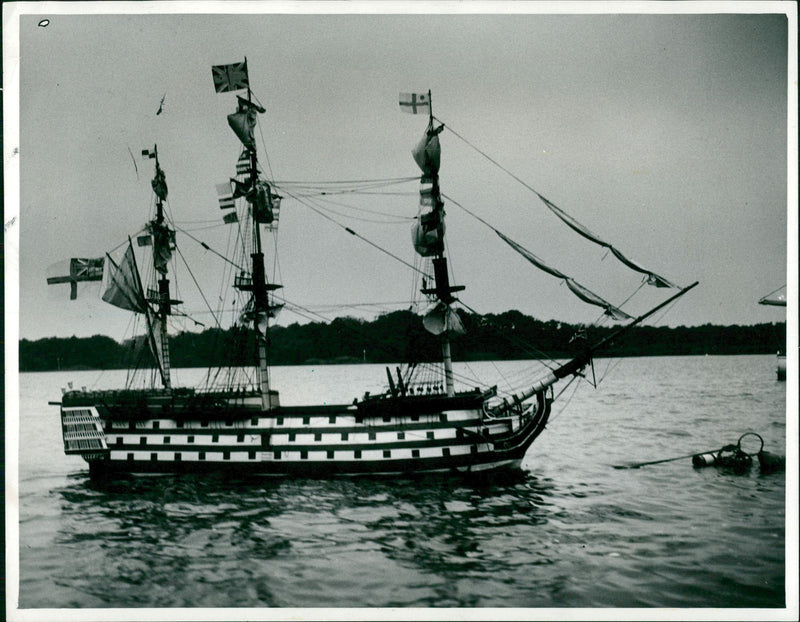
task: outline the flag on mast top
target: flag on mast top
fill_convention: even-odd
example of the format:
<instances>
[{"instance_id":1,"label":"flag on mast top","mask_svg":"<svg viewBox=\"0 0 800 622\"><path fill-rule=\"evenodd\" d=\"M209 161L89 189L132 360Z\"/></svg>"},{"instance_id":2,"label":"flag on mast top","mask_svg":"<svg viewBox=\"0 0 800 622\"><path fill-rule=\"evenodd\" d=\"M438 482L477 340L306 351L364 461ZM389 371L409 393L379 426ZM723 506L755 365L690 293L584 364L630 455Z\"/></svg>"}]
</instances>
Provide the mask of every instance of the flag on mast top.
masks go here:
<instances>
[{"instance_id":1,"label":"flag on mast top","mask_svg":"<svg viewBox=\"0 0 800 622\"><path fill-rule=\"evenodd\" d=\"M402 111L410 114L429 113L430 109L430 98L428 93L399 93L399 104Z\"/></svg>"},{"instance_id":2,"label":"flag on mast top","mask_svg":"<svg viewBox=\"0 0 800 622\"><path fill-rule=\"evenodd\" d=\"M234 91L249 88L249 81L246 61L227 65L212 66L212 73L215 89L217 93Z\"/></svg>"}]
</instances>

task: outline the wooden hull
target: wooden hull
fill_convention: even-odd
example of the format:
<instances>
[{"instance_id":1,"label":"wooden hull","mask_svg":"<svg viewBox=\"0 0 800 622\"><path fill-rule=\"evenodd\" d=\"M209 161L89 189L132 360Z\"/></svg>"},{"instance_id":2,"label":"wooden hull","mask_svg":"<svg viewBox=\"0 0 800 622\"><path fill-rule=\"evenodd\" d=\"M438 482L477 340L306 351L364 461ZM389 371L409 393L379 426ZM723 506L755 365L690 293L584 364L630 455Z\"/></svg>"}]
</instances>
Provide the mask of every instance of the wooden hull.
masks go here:
<instances>
[{"instance_id":1,"label":"wooden hull","mask_svg":"<svg viewBox=\"0 0 800 622\"><path fill-rule=\"evenodd\" d=\"M62 428L66 453L81 455L89 464L92 475L115 473L237 473L249 475L320 477L363 475L390 475L438 472L480 472L518 468L528 448L546 426L551 404L542 391L532 405L508 409L503 416L493 416L485 406L487 394L465 393L454 397L430 396L373 398L359 404L324 406L281 406L264 412L256 395L135 393L126 394L70 392L61 401Z\"/></svg>"}]
</instances>

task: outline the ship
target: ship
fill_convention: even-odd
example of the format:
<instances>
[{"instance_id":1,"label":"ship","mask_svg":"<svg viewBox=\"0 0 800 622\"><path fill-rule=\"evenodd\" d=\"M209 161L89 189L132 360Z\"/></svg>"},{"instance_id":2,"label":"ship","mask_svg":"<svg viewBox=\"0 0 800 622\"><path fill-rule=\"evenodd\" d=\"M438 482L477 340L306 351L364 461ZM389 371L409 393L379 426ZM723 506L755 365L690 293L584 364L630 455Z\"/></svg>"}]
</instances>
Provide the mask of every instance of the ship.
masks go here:
<instances>
[{"instance_id":1,"label":"ship","mask_svg":"<svg viewBox=\"0 0 800 622\"><path fill-rule=\"evenodd\" d=\"M453 284L446 254L444 195L440 187L441 133L446 125L433 115L431 93L400 93L400 111L428 117L422 136L411 152L419 170L419 200L412 228L415 276L426 306L420 320L431 339L437 340L442 357L434 367L439 378L420 377L421 364L414 362L387 371L383 390L373 393L354 390L352 403L297 405L282 404L270 373L270 331L283 304L280 284L265 270L265 245L274 238L281 218L281 186L264 173L255 137L258 120L265 110L251 89L246 58L243 62L211 67L215 92L230 98L235 109L226 119L241 144L234 175L217 188L223 223L236 229L236 259L226 258L239 311L236 323L246 352L253 357L246 365L210 370L201 386L176 386L171 375L169 323L182 304L169 284L177 244L176 227L168 216L166 175L161 165L157 145L142 150L142 156L154 166L150 219L141 231L101 258L70 259L68 275L47 280L52 284L70 284L73 299L80 281L102 281L102 301L131 312L143 323L144 335L132 342L136 359L124 387L113 390L62 389L60 400L49 402L59 408L65 454L79 456L88 464L90 474L227 473L248 475L316 477L437 473L490 473L520 468L528 450L548 425L557 384L582 377L593 358L617 338L698 284L682 287L665 301L634 318L549 265L501 231L493 231L532 264L564 282L584 302L601 306L608 317L628 322L594 344L576 338L574 356L550 367L515 394L502 394L496 386L456 386L450 344L464 331L458 296L466 286ZM609 249L618 259L658 287L676 286L641 266L592 233L550 201L539 195L547 207L580 235ZM143 252L149 267L139 267Z\"/></svg>"}]
</instances>

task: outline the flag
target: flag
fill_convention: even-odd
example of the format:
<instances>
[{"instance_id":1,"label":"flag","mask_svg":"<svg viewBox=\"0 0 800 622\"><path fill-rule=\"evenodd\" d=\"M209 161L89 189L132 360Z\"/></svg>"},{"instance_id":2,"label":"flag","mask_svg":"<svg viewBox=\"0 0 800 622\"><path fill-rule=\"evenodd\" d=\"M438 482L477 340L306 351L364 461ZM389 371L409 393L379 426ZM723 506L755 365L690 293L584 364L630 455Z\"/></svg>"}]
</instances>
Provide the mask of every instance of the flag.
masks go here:
<instances>
[{"instance_id":1,"label":"flag","mask_svg":"<svg viewBox=\"0 0 800 622\"><path fill-rule=\"evenodd\" d=\"M231 178L230 182L233 188L233 193L232 195L234 199L241 197L246 196L251 193L252 185L250 180L244 181L239 181L235 178Z\"/></svg>"},{"instance_id":2,"label":"flag","mask_svg":"<svg viewBox=\"0 0 800 622\"><path fill-rule=\"evenodd\" d=\"M230 182L224 182L216 185L219 203L221 209L227 209L236 207L231 187Z\"/></svg>"},{"instance_id":3,"label":"flag","mask_svg":"<svg viewBox=\"0 0 800 622\"><path fill-rule=\"evenodd\" d=\"M246 149L242 151L242 152L237 162L236 169L236 174L241 175L249 173L250 169L250 156L249 151Z\"/></svg>"},{"instance_id":4,"label":"flag","mask_svg":"<svg viewBox=\"0 0 800 622\"><path fill-rule=\"evenodd\" d=\"M400 93L399 98L399 104L402 111L407 113L416 114L420 112L429 112L430 108L430 101L427 94L413 93Z\"/></svg>"},{"instance_id":5,"label":"flag","mask_svg":"<svg viewBox=\"0 0 800 622\"><path fill-rule=\"evenodd\" d=\"M235 212L230 212L224 215L223 218L223 222L227 224L234 223L238 222L238 217L236 212L234 211Z\"/></svg>"},{"instance_id":6,"label":"flag","mask_svg":"<svg viewBox=\"0 0 800 622\"><path fill-rule=\"evenodd\" d=\"M256 124L257 118L255 110L251 109L250 110L233 113L227 116L229 125L245 147L254 147L255 143L254 131Z\"/></svg>"},{"instance_id":7,"label":"flag","mask_svg":"<svg viewBox=\"0 0 800 622\"><path fill-rule=\"evenodd\" d=\"M148 246L152 246L152 239L150 235L144 235L142 236L138 236L137 239L137 243L139 247Z\"/></svg>"},{"instance_id":8,"label":"flag","mask_svg":"<svg viewBox=\"0 0 800 622\"><path fill-rule=\"evenodd\" d=\"M68 275L64 276L56 276L47 278L47 284L56 284L69 283L71 287L70 296L71 301L77 299L77 283L80 281L101 281L103 277L103 269L104 259L102 258L72 258L69 262Z\"/></svg>"},{"instance_id":9,"label":"flag","mask_svg":"<svg viewBox=\"0 0 800 622\"><path fill-rule=\"evenodd\" d=\"M132 246L129 245L119 266L108 255L111 266L108 275L106 289L102 296L104 301L114 306L139 313L144 313L147 307L144 296L136 269Z\"/></svg>"},{"instance_id":10,"label":"flag","mask_svg":"<svg viewBox=\"0 0 800 622\"><path fill-rule=\"evenodd\" d=\"M152 151L147 149L143 149L145 150L142 150L142 158L145 159L151 159L156 158L156 154L155 150Z\"/></svg>"},{"instance_id":11,"label":"flag","mask_svg":"<svg viewBox=\"0 0 800 622\"><path fill-rule=\"evenodd\" d=\"M247 66L245 62L226 65L212 66L212 74L216 93L227 92L248 88L249 84Z\"/></svg>"}]
</instances>

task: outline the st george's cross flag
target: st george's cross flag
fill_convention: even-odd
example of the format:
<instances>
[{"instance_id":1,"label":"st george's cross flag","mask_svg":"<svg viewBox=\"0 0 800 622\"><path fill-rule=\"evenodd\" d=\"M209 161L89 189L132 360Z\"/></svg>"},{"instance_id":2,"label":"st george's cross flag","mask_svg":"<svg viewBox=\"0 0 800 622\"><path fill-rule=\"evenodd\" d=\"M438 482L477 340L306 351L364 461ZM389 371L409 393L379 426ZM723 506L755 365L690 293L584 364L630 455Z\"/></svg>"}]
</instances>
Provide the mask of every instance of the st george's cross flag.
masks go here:
<instances>
[{"instance_id":1,"label":"st george's cross flag","mask_svg":"<svg viewBox=\"0 0 800 622\"><path fill-rule=\"evenodd\" d=\"M233 91L248 88L249 84L246 60L245 62L216 66L212 66L212 74L216 93Z\"/></svg>"},{"instance_id":2,"label":"st george's cross flag","mask_svg":"<svg viewBox=\"0 0 800 622\"><path fill-rule=\"evenodd\" d=\"M416 114L423 112L427 113L430 109L430 100L428 94L416 93L399 93L399 104L402 111L407 113Z\"/></svg>"}]
</instances>

